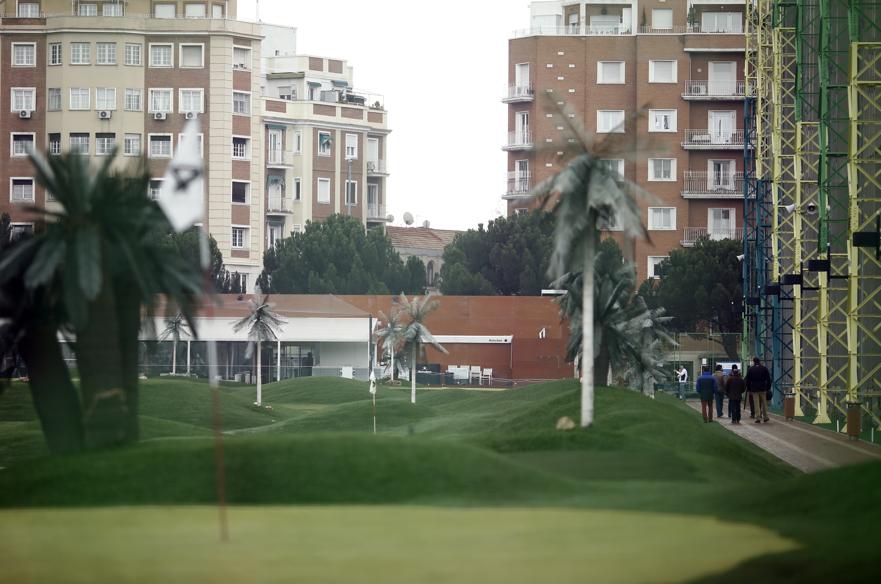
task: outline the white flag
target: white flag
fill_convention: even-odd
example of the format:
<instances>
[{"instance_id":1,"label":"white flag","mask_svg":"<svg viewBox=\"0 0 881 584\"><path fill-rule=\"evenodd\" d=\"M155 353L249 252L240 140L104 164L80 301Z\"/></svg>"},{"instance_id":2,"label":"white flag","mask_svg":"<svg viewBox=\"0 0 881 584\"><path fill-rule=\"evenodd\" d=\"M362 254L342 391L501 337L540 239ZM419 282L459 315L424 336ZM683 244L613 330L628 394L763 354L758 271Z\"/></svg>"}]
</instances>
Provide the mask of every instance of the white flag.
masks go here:
<instances>
[{"instance_id":1,"label":"white flag","mask_svg":"<svg viewBox=\"0 0 881 584\"><path fill-rule=\"evenodd\" d=\"M175 231L181 232L203 219L204 214L204 173L199 141L199 123L196 118L186 123L174 158L168 167L159 193L158 202Z\"/></svg>"},{"instance_id":2,"label":"white flag","mask_svg":"<svg viewBox=\"0 0 881 584\"><path fill-rule=\"evenodd\" d=\"M377 390L376 385L376 380L374 370L371 368L369 379L370 380L369 389L369 393L373 394L375 395Z\"/></svg>"}]
</instances>

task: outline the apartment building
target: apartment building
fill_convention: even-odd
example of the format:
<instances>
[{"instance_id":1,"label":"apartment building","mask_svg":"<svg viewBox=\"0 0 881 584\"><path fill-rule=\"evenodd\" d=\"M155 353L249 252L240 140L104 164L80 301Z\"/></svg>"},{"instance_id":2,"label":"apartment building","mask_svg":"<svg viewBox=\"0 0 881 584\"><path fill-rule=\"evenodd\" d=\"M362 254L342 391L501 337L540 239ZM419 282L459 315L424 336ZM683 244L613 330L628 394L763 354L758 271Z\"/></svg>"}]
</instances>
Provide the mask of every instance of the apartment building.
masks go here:
<instances>
[{"instance_id":1,"label":"apartment building","mask_svg":"<svg viewBox=\"0 0 881 584\"><path fill-rule=\"evenodd\" d=\"M386 180L388 176L386 142L389 132L383 96L358 90L353 85L353 68L344 60L297 54L295 30L264 24L263 63L264 69L262 111L265 135L266 225L266 245L270 246L280 238L302 230L307 221L317 221L337 212L359 218L368 227L384 228L387 221L386 204Z\"/></svg>"},{"instance_id":2,"label":"apartment building","mask_svg":"<svg viewBox=\"0 0 881 584\"><path fill-rule=\"evenodd\" d=\"M637 275L640 280L658 276L654 268L674 249L690 246L700 237L740 239L742 227L744 56L744 0L584 0L532 2L530 28L515 32L509 43L508 90L502 101L508 105L508 136L504 148L508 153L505 194L509 214L526 210L530 204L526 196L530 188L563 168L567 137L562 114L577 117L598 140L611 133L627 133L638 155L635 160L615 159L605 163L654 197L641 205L651 242L636 242ZM567 105L571 113L561 114L548 104Z\"/></svg>"}]
</instances>

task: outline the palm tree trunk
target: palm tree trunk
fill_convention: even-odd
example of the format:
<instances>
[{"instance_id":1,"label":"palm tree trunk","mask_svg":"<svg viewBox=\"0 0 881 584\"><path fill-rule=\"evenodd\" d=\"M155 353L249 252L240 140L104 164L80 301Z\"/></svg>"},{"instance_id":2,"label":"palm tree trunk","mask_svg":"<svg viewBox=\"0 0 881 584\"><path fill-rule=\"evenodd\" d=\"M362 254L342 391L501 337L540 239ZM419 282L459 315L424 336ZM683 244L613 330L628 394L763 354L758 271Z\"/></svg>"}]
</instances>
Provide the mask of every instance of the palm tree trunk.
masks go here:
<instances>
[{"instance_id":1,"label":"palm tree trunk","mask_svg":"<svg viewBox=\"0 0 881 584\"><path fill-rule=\"evenodd\" d=\"M177 343L177 338L173 339L173 351L172 376L176 375L176 363Z\"/></svg>"},{"instance_id":2,"label":"palm tree trunk","mask_svg":"<svg viewBox=\"0 0 881 584\"><path fill-rule=\"evenodd\" d=\"M411 369L411 404L416 404L416 353L417 349L414 341L412 348Z\"/></svg>"},{"instance_id":3,"label":"palm tree trunk","mask_svg":"<svg viewBox=\"0 0 881 584\"><path fill-rule=\"evenodd\" d=\"M260 406L262 405L262 389L261 358L261 341L257 339L257 375L257 405Z\"/></svg>"},{"instance_id":4,"label":"palm tree trunk","mask_svg":"<svg viewBox=\"0 0 881 584\"><path fill-rule=\"evenodd\" d=\"M581 423L581 427L588 427L592 425L594 414L594 283L595 243L594 234L590 233L587 239L584 252L582 314L582 368Z\"/></svg>"},{"instance_id":5,"label":"palm tree trunk","mask_svg":"<svg viewBox=\"0 0 881 584\"><path fill-rule=\"evenodd\" d=\"M610 356L606 344L601 344L598 355L595 360L594 381L595 386L604 386L608 385L608 379L610 367Z\"/></svg>"},{"instance_id":6,"label":"palm tree trunk","mask_svg":"<svg viewBox=\"0 0 881 584\"><path fill-rule=\"evenodd\" d=\"M122 386L125 398L124 421L126 442L136 442L139 438L139 372L138 367L139 345L138 336L141 326L141 304L139 296L130 292L134 289L134 284L122 282L116 285L116 307Z\"/></svg>"},{"instance_id":7,"label":"palm tree trunk","mask_svg":"<svg viewBox=\"0 0 881 584\"><path fill-rule=\"evenodd\" d=\"M40 421L43 434L50 452L55 453L73 452L82 450L84 443L84 436L82 424L82 413L76 389L71 381L58 340L56 327L49 324L39 324L28 329L18 345L20 353L28 367L29 385L36 412Z\"/></svg>"}]
</instances>

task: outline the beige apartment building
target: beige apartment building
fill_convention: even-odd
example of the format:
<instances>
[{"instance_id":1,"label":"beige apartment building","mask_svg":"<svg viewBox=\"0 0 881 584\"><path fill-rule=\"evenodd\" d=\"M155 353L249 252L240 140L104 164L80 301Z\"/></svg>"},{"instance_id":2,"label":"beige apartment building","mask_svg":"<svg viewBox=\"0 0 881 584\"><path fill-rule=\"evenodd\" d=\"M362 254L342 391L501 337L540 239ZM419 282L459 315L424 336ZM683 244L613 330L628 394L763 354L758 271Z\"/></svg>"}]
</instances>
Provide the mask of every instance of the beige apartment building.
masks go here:
<instances>
[{"instance_id":1,"label":"beige apartment building","mask_svg":"<svg viewBox=\"0 0 881 584\"><path fill-rule=\"evenodd\" d=\"M237 21L237 1L0 0L0 212L11 215L15 231L32 231L35 218L23 209L32 205L52 207L52 199L36 185L27 155L32 148L57 154L74 150L98 162L116 148L122 165L145 156L152 178L149 196L157 196L167 165L175 154L185 122L196 117L201 123L201 148L205 162L208 214L203 224L216 240L228 269L242 277L249 292L261 271L266 245L334 212L350 212L370 226L385 224L385 139L388 131L381 97L361 94L352 88L352 71L344 61L295 55L295 29Z\"/></svg>"},{"instance_id":2,"label":"beige apartment building","mask_svg":"<svg viewBox=\"0 0 881 584\"><path fill-rule=\"evenodd\" d=\"M637 242L635 250L638 280L656 276L655 267L674 249L690 246L700 237L741 239L743 186L744 0L585 0L532 2L530 28L515 32L509 43L508 90L503 100L508 106L508 135L504 147L508 154L505 194L509 214L528 209L528 190L562 168L567 137L564 114L582 120L586 130L601 140L605 134L626 133L639 154L635 160L611 159L605 163L652 195L654 199L641 205L651 242ZM571 113L559 114L552 105L566 105Z\"/></svg>"}]
</instances>

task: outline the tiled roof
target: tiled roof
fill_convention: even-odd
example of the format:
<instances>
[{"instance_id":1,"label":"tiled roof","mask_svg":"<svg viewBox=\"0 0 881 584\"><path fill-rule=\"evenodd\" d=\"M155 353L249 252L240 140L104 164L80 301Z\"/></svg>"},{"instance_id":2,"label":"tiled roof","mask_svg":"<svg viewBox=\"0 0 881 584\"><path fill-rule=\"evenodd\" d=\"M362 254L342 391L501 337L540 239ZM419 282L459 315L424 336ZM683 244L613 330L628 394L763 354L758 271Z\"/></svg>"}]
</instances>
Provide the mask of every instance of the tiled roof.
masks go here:
<instances>
[{"instance_id":1,"label":"tiled roof","mask_svg":"<svg viewBox=\"0 0 881 584\"><path fill-rule=\"evenodd\" d=\"M268 302L276 313L283 317L296 318L367 318L370 314L333 295L306 295L274 294L269 297ZM217 302L213 307L213 317L244 317L248 312L248 302L254 295L221 294L216 296ZM160 302L155 314L162 316L166 313L164 305ZM200 310L198 315L203 317L208 315L207 307L203 306Z\"/></svg>"},{"instance_id":2,"label":"tiled roof","mask_svg":"<svg viewBox=\"0 0 881 584\"><path fill-rule=\"evenodd\" d=\"M407 227L387 226L386 231L393 245L396 249L403 248L412 248L434 250L442 251L446 246L452 242L455 237L461 231L437 229L422 227Z\"/></svg>"}]
</instances>

